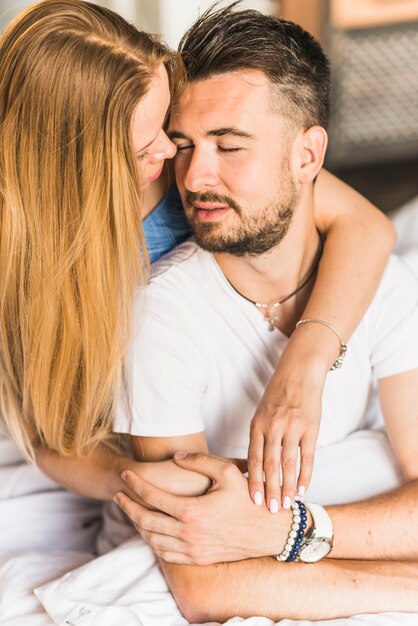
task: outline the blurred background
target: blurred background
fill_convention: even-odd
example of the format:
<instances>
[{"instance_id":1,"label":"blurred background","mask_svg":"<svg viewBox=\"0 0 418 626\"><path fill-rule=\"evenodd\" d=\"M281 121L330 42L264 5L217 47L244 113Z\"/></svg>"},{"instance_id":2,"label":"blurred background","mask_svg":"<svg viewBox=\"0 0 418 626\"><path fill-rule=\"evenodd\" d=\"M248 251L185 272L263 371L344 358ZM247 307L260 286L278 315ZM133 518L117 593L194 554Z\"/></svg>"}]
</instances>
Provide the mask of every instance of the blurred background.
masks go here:
<instances>
[{"instance_id":1,"label":"blurred background","mask_svg":"<svg viewBox=\"0 0 418 626\"><path fill-rule=\"evenodd\" d=\"M333 113L329 131L330 139L327 161L327 167L362 193L383 210L389 212L418 194L418 0L243 0L242 6L295 21L312 33L322 44L330 59L333 70ZM144 30L161 33L164 40L172 47L176 47L183 33L199 14L212 4L212 0L99 0L95 2L113 9ZM21 10L34 2L23 0L0 0L0 31ZM221 1L220 5L228 5L231 1Z\"/></svg>"}]
</instances>

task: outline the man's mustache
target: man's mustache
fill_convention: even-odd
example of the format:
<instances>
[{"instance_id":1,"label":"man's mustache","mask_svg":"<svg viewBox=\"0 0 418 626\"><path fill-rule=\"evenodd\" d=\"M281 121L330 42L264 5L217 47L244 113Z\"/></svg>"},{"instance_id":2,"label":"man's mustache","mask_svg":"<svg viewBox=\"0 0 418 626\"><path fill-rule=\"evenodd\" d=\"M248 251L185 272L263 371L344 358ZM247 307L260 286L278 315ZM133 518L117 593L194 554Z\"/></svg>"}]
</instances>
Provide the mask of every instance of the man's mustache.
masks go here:
<instances>
[{"instance_id":1,"label":"man's mustache","mask_svg":"<svg viewBox=\"0 0 418 626\"><path fill-rule=\"evenodd\" d=\"M230 197L212 192L199 193L197 192L187 192L186 199L186 204L190 206L196 201L203 202L210 202L228 205L228 206L236 211L240 216L241 212L241 207Z\"/></svg>"}]
</instances>

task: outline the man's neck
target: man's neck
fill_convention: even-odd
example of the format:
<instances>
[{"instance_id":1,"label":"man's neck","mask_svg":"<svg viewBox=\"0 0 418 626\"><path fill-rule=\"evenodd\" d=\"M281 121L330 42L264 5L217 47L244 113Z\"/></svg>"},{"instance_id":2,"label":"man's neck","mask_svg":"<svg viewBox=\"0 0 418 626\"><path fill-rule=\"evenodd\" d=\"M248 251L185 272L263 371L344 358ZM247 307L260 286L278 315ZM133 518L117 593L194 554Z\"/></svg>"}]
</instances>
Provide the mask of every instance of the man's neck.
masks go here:
<instances>
[{"instance_id":1,"label":"man's neck","mask_svg":"<svg viewBox=\"0 0 418 626\"><path fill-rule=\"evenodd\" d=\"M314 223L313 216L308 219L303 215L303 220L297 217L302 212L296 211L288 232L281 242L274 248L262 255L239 257L224 253L216 253L214 257L223 273L234 289L247 299L256 302L265 304L280 301L297 289L309 275L317 262L320 245L320 239ZM280 306L280 321L275 325L287 334L291 333L304 308L311 292L315 276L294 296Z\"/></svg>"}]
</instances>

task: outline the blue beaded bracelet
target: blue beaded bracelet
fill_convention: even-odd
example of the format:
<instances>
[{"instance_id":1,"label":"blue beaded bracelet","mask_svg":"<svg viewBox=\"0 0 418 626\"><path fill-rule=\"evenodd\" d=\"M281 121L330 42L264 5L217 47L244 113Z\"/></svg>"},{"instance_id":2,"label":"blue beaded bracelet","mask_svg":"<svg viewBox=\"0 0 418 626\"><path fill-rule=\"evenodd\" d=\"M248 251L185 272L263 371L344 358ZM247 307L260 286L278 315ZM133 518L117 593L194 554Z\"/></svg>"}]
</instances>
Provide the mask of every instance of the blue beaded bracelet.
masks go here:
<instances>
[{"instance_id":1,"label":"blue beaded bracelet","mask_svg":"<svg viewBox=\"0 0 418 626\"><path fill-rule=\"evenodd\" d=\"M307 525L307 514L305 505L299 501L294 501L292 504L292 524L288 536L286 544L280 554L275 556L276 559L280 561L292 562L296 560L298 556L304 536Z\"/></svg>"},{"instance_id":2,"label":"blue beaded bracelet","mask_svg":"<svg viewBox=\"0 0 418 626\"><path fill-rule=\"evenodd\" d=\"M286 560L288 562L292 562L296 560L299 554L302 542L304 538L304 534L307 527L307 517L306 508L302 502L297 502L299 510L299 515L301 519L295 542L289 556Z\"/></svg>"}]
</instances>

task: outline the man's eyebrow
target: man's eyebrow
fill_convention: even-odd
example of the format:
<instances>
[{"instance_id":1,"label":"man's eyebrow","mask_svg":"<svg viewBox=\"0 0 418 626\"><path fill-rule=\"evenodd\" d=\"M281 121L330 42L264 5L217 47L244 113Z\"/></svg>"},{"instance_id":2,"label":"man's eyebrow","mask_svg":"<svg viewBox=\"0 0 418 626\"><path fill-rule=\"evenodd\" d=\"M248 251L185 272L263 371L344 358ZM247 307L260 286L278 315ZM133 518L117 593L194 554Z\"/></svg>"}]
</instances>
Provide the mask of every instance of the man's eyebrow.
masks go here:
<instances>
[{"instance_id":1,"label":"man's eyebrow","mask_svg":"<svg viewBox=\"0 0 418 626\"><path fill-rule=\"evenodd\" d=\"M188 137L183 133L179 131L174 131L176 130L170 131L168 129L167 134L167 135L171 140L174 139L188 139Z\"/></svg>"},{"instance_id":2,"label":"man's eyebrow","mask_svg":"<svg viewBox=\"0 0 418 626\"><path fill-rule=\"evenodd\" d=\"M242 138L250 139L254 136L236 127L225 127L221 128L212 130L207 133L208 136L216 136L218 137L227 135L231 135Z\"/></svg>"},{"instance_id":3,"label":"man's eyebrow","mask_svg":"<svg viewBox=\"0 0 418 626\"><path fill-rule=\"evenodd\" d=\"M225 127L208 131L206 136L211 136L220 137L224 136L229 135L246 139L252 139L255 137L253 135L235 127ZM186 134L180 131L172 130L167 133L170 139L189 139Z\"/></svg>"}]
</instances>

